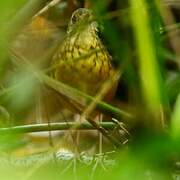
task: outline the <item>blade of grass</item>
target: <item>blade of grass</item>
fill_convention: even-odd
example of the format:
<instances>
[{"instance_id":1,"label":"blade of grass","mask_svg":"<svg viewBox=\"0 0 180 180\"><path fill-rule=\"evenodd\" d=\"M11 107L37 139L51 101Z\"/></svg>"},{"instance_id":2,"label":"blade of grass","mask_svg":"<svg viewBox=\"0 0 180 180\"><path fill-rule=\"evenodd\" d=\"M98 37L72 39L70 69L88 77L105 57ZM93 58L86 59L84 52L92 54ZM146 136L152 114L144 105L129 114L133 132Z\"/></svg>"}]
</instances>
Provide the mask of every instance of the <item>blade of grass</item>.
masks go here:
<instances>
[{"instance_id":1,"label":"blade of grass","mask_svg":"<svg viewBox=\"0 0 180 180\"><path fill-rule=\"evenodd\" d=\"M161 105L161 97L160 82L161 78L156 56L155 49L155 45L153 39L153 32L152 34L150 23L148 11L148 5L145 0L130 0L130 3L132 7L131 12L132 23L134 31L135 41L137 46L139 66L139 73L141 80L142 91L144 100L147 107L150 111L156 117L157 113L160 109ZM155 124L159 126L160 122L155 122ZM156 121L158 121L157 118Z\"/></svg>"},{"instance_id":2,"label":"blade of grass","mask_svg":"<svg viewBox=\"0 0 180 180\"><path fill-rule=\"evenodd\" d=\"M81 105L86 105L92 101L93 101L94 98L78 90L68 86L47 76L48 75L38 73L38 76L40 79L42 81L47 85L55 90L61 94L64 95L69 98L73 100L78 103L83 103L78 101L83 98L81 97L84 97L84 103L86 103ZM118 118L124 116L131 119L132 117L132 115L124 111L119 109L119 108L114 107L106 103L101 101L102 102L97 102L96 108L108 115L113 115Z\"/></svg>"},{"instance_id":3,"label":"blade of grass","mask_svg":"<svg viewBox=\"0 0 180 180\"><path fill-rule=\"evenodd\" d=\"M77 122L71 122L65 123L67 122L62 122L60 123L51 123L50 125L48 124L36 124L28 125L16 126L8 128L0 128L0 134L14 133L23 133L36 132L49 131L64 130L68 130L72 128L70 127L76 126ZM76 130L96 130L90 123L86 122L82 123L81 123L78 125ZM99 125L106 129L111 130L115 128L116 126L117 125L112 122L103 122L99 123Z\"/></svg>"},{"instance_id":4,"label":"blade of grass","mask_svg":"<svg viewBox=\"0 0 180 180\"><path fill-rule=\"evenodd\" d=\"M171 132L173 137L176 138L180 137L180 92L177 98L177 100L174 107L174 112L172 113L171 122Z\"/></svg>"}]
</instances>

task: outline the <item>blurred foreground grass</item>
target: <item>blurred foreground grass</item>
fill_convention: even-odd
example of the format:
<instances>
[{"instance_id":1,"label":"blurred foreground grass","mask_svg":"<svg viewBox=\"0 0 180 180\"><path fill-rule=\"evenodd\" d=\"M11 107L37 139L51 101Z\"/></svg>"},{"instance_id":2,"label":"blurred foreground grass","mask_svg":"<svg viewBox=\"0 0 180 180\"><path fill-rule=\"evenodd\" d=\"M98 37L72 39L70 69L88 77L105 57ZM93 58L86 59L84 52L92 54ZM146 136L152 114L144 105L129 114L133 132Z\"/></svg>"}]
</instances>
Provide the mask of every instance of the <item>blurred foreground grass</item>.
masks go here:
<instances>
[{"instance_id":1,"label":"blurred foreground grass","mask_svg":"<svg viewBox=\"0 0 180 180\"><path fill-rule=\"evenodd\" d=\"M50 101L46 101L41 104L40 100L44 99L50 94L40 95L46 92L46 88L38 77L35 72L41 72L46 73L49 67L48 60L54 49L52 48L63 39L65 30L69 19L73 10L84 6L92 8L96 14L100 25L101 31L100 35L113 57L116 66L119 67L122 74L113 105L120 110L125 110L133 116L131 120L123 116L116 120L124 123L129 133L128 141L119 148L115 148L110 144L103 146L110 146L111 151L104 152L103 155L83 153L77 154L62 145L59 147L54 148L51 137L44 138L45 142L39 138L37 142L25 135L21 134L16 135L8 131L8 134L1 134L0 139L1 154L0 161L0 179L7 179L95 179L180 179L180 75L179 71L180 65L180 52L179 7L175 6L176 8L167 5L165 0L160 2L155 0L151 1L145 0L113 1L89 1L61 1L42 15L47 19L48 23L41 21L36 30L41 29L42 33L35 34L31 33L28 41L28 45L20 43L20 51L22 54L27 51L26 57L29 61L25 63L21 62L17 65L13 64L19 58L17 48L13 56L9 51L9 47L13 41L18 36L18 32L23 33L27 35L26 29L22 31L24 25L29 23L31 17L35 15L40 9L46 5L48 1L23 1L21 0L7 1L2 0L0 8L0 73L1 77L0 102L0 123L1 127L11 127L17 125L38 123L42 123L46 115L49 110L53 111L57 105L53 100L54 106L48 105ZM39 112L41 112L43 105L46 105L45 112L39 119ZM33 111L33 107L37 107L35 115ZM46 27L51 27L53 31L47 30ZM46 65L40 64L46 60ZM32 11L25 11L30 8ZM49 21L54 25L49 25ZM110 118L115 118L112 114ZM37 120L32 120L35 116ZM27 155L26 151L31 153ZM56 142L60 140L52 140Z\"/></svg>"}]
</instances>

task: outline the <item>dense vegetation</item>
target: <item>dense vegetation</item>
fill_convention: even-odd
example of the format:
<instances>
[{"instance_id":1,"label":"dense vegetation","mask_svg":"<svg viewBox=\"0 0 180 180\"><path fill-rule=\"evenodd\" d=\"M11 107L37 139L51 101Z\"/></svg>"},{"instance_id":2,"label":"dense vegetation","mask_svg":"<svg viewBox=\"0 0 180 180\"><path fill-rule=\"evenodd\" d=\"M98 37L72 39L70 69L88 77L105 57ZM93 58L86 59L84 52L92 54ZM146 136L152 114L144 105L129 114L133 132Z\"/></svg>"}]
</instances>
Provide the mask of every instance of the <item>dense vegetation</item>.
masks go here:
<instances>
[{"instance_id":1,"label":"dense vegetation","mask_svg":"<svg viewBox=\"0 0 180 180\"><path fill-rule=\"evenodd\" d=\"M93 0L8 0L1 0L0 11L0 125L0 175L1 179L90 179L180 179L180 174L180 64L180 3L175 0L108 0L97 1ZM65 83L52 78L51 73L54 69L52 62L52 57L67 36L68 23L74 10L84 7L92 10L98 23L98 35L112 57L116 73L112 78L108 79L94 97ZM105 94L113 89L111 101L106 101ZM98 113L100 122L94 119ZM79 116L81 124L77 120Z\"/></svg>"}]
</instances>

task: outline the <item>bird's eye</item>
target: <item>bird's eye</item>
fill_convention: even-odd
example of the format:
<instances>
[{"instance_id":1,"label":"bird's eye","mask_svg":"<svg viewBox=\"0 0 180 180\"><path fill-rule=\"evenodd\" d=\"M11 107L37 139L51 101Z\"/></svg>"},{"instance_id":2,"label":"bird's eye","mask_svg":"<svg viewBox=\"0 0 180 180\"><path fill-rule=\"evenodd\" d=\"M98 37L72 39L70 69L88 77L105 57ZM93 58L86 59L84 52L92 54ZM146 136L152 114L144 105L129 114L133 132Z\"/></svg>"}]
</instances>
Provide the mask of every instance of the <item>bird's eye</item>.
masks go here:
<instances>
[{"instance_id":1,"label":"bird's eye","mask_svg":"<svg viewBox=\"0 0 180 180\"><path fill-rule=\"evenodd\" d=\"M74 16L72 16L71 20L72 24L75 24L77 22L77 18L74 14Z\"/></svg>"}]
</instances>

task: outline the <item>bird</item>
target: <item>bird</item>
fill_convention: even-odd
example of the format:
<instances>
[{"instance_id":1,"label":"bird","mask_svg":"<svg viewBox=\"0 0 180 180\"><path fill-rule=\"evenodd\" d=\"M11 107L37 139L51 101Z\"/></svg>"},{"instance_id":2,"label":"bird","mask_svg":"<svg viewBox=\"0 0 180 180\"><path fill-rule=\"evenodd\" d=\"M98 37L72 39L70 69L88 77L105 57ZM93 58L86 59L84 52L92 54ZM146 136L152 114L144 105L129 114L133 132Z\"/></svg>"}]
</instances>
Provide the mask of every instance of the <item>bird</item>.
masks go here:
<instances>
[{"instance_id":1,"label":"bird","mask_svg":"<svg viewBox=\"0 0 180 180\"><path fill-rule=\"evenodd\" d=\"M81 91L89 95L94 96L96 95L103 85L110 77L115 71L115 67L113 65L113 60L103 43L98 35L99 28L98 23L91 9L84 8L79 8L73 12L67 29L67 34L62 43L58 46L57 50L52 59L52 65L54 68L51 74L53 78L64 83ZM115 89L116 85L112 89L104 99L108 101L114 96Z\"/></svg>"}]
</instances>

